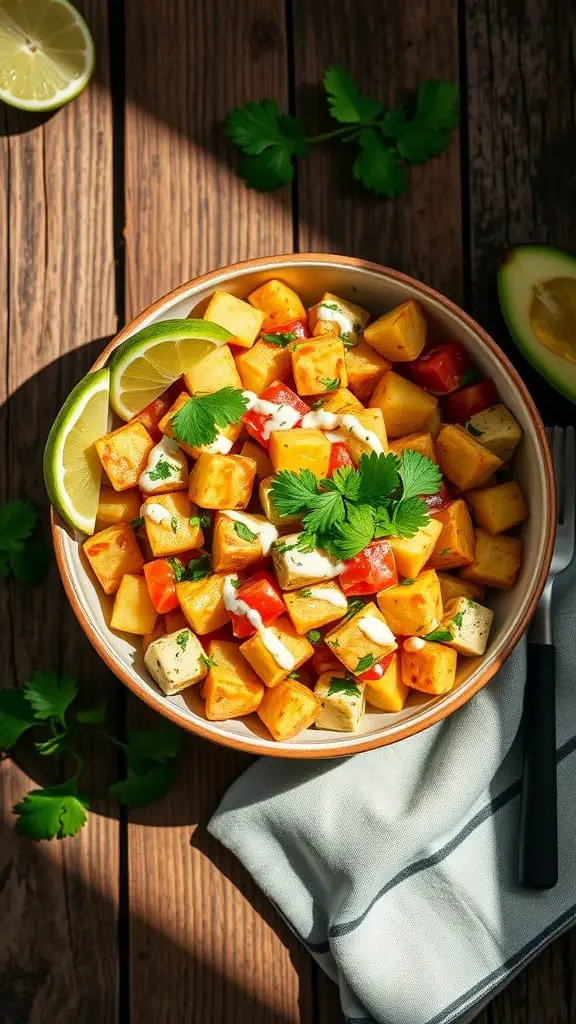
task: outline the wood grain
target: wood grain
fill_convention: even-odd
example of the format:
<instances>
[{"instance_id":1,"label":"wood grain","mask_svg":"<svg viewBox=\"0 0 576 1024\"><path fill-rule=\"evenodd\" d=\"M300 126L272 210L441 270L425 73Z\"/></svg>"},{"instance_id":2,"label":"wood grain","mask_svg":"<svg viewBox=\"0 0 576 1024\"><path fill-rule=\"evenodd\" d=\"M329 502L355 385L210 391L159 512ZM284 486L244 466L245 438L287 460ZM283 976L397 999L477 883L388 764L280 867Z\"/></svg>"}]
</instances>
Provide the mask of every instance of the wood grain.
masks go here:
<instances>
[{"instance_id":1,"label":"wood grain","mask_svg":"<svg viewBox=\"0 0 576 1024\"><path fill-rule=\"evenodd\" d=\"M292 244L291 195L265 196L247 191L228 166L229 150L218 124L229 107L265 94L286 106L287 78L284 4L279 0L186 4L184 0L144 1L126 7L126 293L128 318L174 285L216 266L258 254L289 251ZM134 1020L152 1020L158 1024L186 1021L219 1024L310 1021L312 962L236 861L208 837L204 825L231 780L249 763L246 757L190 739L179 782L162 804L133 817L129 829L129 860L131 928L131 1009ZM130 710L130 723L143 721L143 709L134 702Z\"/></svg>"},{"instance_id":2,"label":"wood grain","mask_svg":"<svg viewBox=\"0 0 576 1024\"><path fill-rule=\"evenodd\" d=\"M111 112L108 95L95 83L72 105L41 122L3 107L0 117L1 310L2 410L1 498L28 497L42 506L45 533L47 505L42 484L41 454L48 427L62 399L91 363L94 350L115 328L113 280ZM117 995L116 923L118 892L118 828L105 805L76 840L37 846L17 836L10 808L26 791L47 780L47 766L20 752L0 764L0 1018L3 1024L75 1021L116 1020ZM6 669L0 685L23 683L32 668L57 668L76 674L86 687L86 696L109 691L111 680L76 624L53 566L48 582L38 588L15 585L0 587L0 617ZM96 38L101 83L107 79L107 22L105 6L95 1L82 4ZM88 792L104 785L106 770L102 756L91 756L82 783Z\"/></svg>"}]
</instances>

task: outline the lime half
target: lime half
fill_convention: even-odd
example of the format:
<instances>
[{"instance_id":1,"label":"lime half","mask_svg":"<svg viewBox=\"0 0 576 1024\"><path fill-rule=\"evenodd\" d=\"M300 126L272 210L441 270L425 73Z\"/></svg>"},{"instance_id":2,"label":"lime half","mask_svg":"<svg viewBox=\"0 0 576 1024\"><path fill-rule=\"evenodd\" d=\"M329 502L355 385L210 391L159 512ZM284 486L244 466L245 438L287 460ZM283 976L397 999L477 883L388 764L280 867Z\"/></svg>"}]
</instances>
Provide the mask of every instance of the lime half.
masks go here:
<instances>
[{"instance_id":1,"label":"lime half","mask_svg":"<svg viewBox=\"0 0 576 1024\"><path fill-rule=\"evenodd\" d=\"M52 504L68 524L87 534L93 534L98 506L101 475L101 465L94 443L108 431L109 395L110 371L106 368L87 375L73 390L62 407L50 431L44 454L44 476L46 489Z\"/></svg>"},{"instance_id":2,"label":"lime half","mask_svg":"<svg viewBox=\"0 0 576 1024\"><path fill-rule=\"evenodd\" d=\"M90 32L83 18L68 0L0 0L0 99L13 106L29 111L48 111L61 106L76 97L89 81L94 65L94 46Z\"/></svg>"},{"instance_id":3,"label":"lime half","mask_svg":"<svg viewBox=\"0 0 576 1024\"><path fill-rule=\"evenodd\" d=\"M127 420L140 412L188 370L200 361L215 347L232 340L233 336L229 331L212 322L200 319L174 319L157 322L143 329L122 343L112 355L110 366L111 371L110 396L113 409L122 419Z\"/></svg>"}]
</instances>

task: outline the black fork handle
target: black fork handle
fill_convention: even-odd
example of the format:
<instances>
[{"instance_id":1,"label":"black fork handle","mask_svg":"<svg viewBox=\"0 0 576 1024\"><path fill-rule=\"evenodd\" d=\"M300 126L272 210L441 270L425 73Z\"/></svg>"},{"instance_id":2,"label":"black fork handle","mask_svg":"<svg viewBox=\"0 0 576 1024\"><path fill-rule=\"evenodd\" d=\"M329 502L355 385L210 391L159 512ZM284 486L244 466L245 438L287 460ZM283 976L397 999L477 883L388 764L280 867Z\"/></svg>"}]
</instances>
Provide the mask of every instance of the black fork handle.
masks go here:
<instances>
[{"instance_id":1,"label":"black fork handle","mask_svg":"<svg viewBox=\"0 0 576 1024\"><path fill-rule=\"evenodd\" d=\"M555 650L553 645L528 642L527 676L524 703L524 747L520 829L519 874L520 884L527 888L548 889L556 884L558 877L558 842L555 671Z\"/></svg>"}]
</instances>

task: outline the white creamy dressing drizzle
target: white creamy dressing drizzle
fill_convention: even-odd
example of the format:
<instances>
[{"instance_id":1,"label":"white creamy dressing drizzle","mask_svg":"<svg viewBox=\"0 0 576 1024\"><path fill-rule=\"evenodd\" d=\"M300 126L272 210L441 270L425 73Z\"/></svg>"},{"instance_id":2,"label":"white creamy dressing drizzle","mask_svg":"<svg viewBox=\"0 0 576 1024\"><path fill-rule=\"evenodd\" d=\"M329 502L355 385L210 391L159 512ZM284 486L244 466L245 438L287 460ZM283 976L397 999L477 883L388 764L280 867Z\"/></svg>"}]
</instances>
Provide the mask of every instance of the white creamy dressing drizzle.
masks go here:
<instances>
[{"instance_id":1,"label":"white creamy dressing drizzle","mask_svg":"<svg viewBox=\"0 0 576 1024\"><path fill-rule=\"evenodd\" d=\"M146 493L152 493L157 490L158 485L178 484L186 480L188 468L186 458L175 441L165 436L149 453L147 466L140 476L138 482L139 488ZM156 468L161 460L170 466L170 475L161 480L153 480L150 475Z\"/></svg>"},{"instance_id":2,"label":"white creamy dressing drizzle","mask_svg":"<svg viewBox=\"0 0 576 1024\"><path fill-rule=\"evenodd\" d=\"M336 607L345 609L349 606L346 597L340 591L327 587L314 587L310 589L310 597L318 600L322 600Z\"/></svg>"},{"instance_id":3,"label":"white creamy dressing drizzle","mask_svg":"<svg viewBox=\"0 0 576 1024\"><path fill-rule=\"evenodd\" d=\"M237 576L227 575L224 582L223 593L223 599L226 610L237 615L246 616L247 620L256 630L262 642L280 668L290 672L295 666L296 660L291 653L270 628L264 626L262 619L259 613L245 602L237 597L236 588L233 581L237 582Z\"/></svg>"},{"instance_id":4,"label":"white creamy dressing drizzle","mask_svg":"<svg viewBox=\"0 0 576 1024\"><path fill-rule=\"evenodd\" d=\"M374 432L367 429L354 415L349 413L337 414L320 409L306 414L302 420L302 427L312 429L323 429L328 432L326 436L331 442L343 440L342 434L348 434L368 445L371 451L382 454L384 450L381 441ZM337 427L341 431L337 434L332 433Z\"/></svg>"},{"instance_id":5,"label":"white creamy dressing drizzle","mask_svg":"<svg viewBox=\"0 0 576 1024\"><path fill-rule=\"evenodd\" d=\"M158 526L167 521L171 523L172 516L170 512L158 503L151 502L147 502L140 507L140 517L146 517Z\"/></svg>"},{"instance_id":6,"label":"white creamy dressing drizzle","mask_svg":"<svg viewBox=\"0 0 576 1024\"><path fill-rule=\"evenodd\" d=\"M340 336L350 333L355 334L353 327L354 321L352 316L340 308L332 308L335 304L331 302L328 304L319 303L317 310L317 319L324 322L328 321L337 323L340 331Z\"/></svg>"},{"instance_id":7,"label":"white creamy dressing drizzle","mask_svg":"<svg viewBox=\"0 0 576 1024\"><path fill-rule=\"evenodd\" d=\"M386 623L382 621L374 615L367 615L358 621L357 625L360 630L369 640L382 646L395 643L395 638L393 634Z\"/></svg>"},{"instance_id":8,"label":"white creamy dressing drizzle","mask_svg":"<svg viewBox=\"0 0 576 1024\"><path fill-rule=\"evenodd\" d=\"M209 444L202 446L202 451L211 454L228 454L233 446L233 441L223 434L218 434L214 441Z\"/></svg>"},{"instance_id":9,"label":"white creamy dressing drizzle","mask_svg":"<svg viewBox=\"0 0 576 1024\"><path fill-rule=\"evenodd\" d=\"M264 521L256 516L232 510L222 510L223 515L232 520L243 524L252 532L258 536L264 557L269 554L272 544L277 540L279 535L278 531L274 525L266 520Z\"/></svg>"},{"instance_id":10,"label":"white creamy dressing drizzle","mask_svg":"<svg viewBox=\"0 0 576 1024\"><path fill-rule=\"evenodd\" d=\"M309 552L303 552L296 548L291 548L284 553L285 563L292 576L297 577L316 579L329 579L340 575L346 568L343 562L336 562L329 555L317 550Z\"/></svg>"},{"instance_id":11,"label":"white creamy dressing drizzle","mask_svg":"<svg viewBox=\"0 0 576 1024\"><path fill-rule=\"evenodd\" d=\"M301 413L290 405L274 403L258 397L255 393L248 391L243 391L243 396L248 400L247 411L253 410L262 415L268 417L262 428L263 439L268 440L272 432L291 429L301 418Z\"/></svg>"},{"instance_id":12,"label":"white creamy dressing drizzle","mask_svg":"<svg viewBox=\"0 0 576 1024\"><path fill-rule=\"evenodd\" d=\"M425 646L425 641L421 638L416 636L412 636L405 640L403 646L405 651L409 653L416 652L424 648Z\"/></svg>"}]
</instances>

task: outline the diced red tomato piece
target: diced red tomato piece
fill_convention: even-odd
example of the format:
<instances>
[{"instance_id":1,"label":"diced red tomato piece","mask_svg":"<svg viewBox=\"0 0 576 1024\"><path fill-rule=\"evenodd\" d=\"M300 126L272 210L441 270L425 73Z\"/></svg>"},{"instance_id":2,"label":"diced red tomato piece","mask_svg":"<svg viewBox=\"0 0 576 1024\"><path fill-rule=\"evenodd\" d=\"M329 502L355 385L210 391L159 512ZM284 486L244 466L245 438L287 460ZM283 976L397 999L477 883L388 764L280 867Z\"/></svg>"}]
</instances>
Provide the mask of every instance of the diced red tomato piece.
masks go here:
<instances>
[{"instance_id":1,"label":"diced red tomato piece","mask_svg":"<svg viewBox=\"0 0 576 1024\"><path fill-rule=\"evenodd\" d=\"M161 432L157 426L160 420L168 411L172 405L175 399L172 387L166 391L142 410L142 411L132 418L131 422L139 422L147 429L151 436L155 441L159 441L162 436Z\"/></svg>"},{"instance_id":2,"label":"diced red tomato piece","mask_svg":"<svg viewBox=\"0 0 576 1024\"><path fill-rule=\"evenodd\" d=\"M243 583L236 591L237 598L243 601L260 615L264 626L270 626L286 609L285 605L273 576L265 570L255 574ZM240 615L230 612L234 636L242 638L249 637L257 631L250 623L246 615Z\"/></svg>"},{"instance_id":3,"label":"diced red tomato piece","mask_svg":"<svg viewBox=\"0 0 576 1024\"><path fill-rule=\"evenodd\" d=\"M292 426L297 427L303 416L310 411L310 407L293 391L283 382L273 382L259 397L263 400L279 405L289 406L299 412L301 418ZM270 419L269 415L250 410L244 415L244 424L248 433L265 448L269 449L269 437L265 437L265 427Z\"/></svg>"},{"instance_id":4,"label":"diced red tomato piece","mask_svg":"<svg viewBox=\"0 0 576 1024\"><path fill-rule=\"evenodd\" d=\"M463 425L471 416L483 411L498 402L498 395L495 385L489 377L478 383L455 392L446 398L446 410L450 420Z\"/></svg>"},{"instance_id":5,"label":"diced red tomato piece","mask_svg":"<svg viewBox=\"0 0 576 1024\"><path fill-rule=\"evenodd\" d=\"M349 596L372 594L395 585L397 581L397 574L394 556L389 541L383 538L375 541L353 558L345 561L345 570L339 577L339 581L345 594Z\"/></svg>"},{"instance_id":6,"label":"diced red tomato piece","mask_svg":"<svg viewBox=\"0 0 576 1024\"><path fill-rule=\"evenodd\" d=\"M155 608L159 614L164 614L175 610L179 605L176 589L176 577L173 569L167 559L157 559L144 565L143 570L150 598Z\"/></svg>"},{"instance_id":7,"label":"diced red tomato piece","mask_svg":"<svg viewBox=\"0 0 576 1024\"><path fill-rule=\"evenodd\" d=\"M293 334L298 338L309 338L310 336L307 320L305 319L296 319L268 329L263 333L268 334Z\"/></svg>"},{"instance_id":8,"label":"diced red tomato piece","mask_svg":"<svg viewBox=\"0 0 576 1024\"><path fill-rule=\"evenodd\" d=\"M347 444L343 442L336 442L331 445L329 465L327 476L331 477L336 470L345 467L354 467L354 463Z\"/></svg>"},{"instance_id":9,"label":"diced red tomato piece","mask_svg":"<svg viewBox=\"0 0 576 1024\"><path fill-rule=\"evenodd\" d=\"M471 370L471 362L463 346L457 342L447 342L431 348L407 366L414 382L435 395L447 395L460 387L465 374Z\"/></svg>"},{"instance_id":10,"label":"diced red tomato piece","mask_svg":"<svg viewBox=\"0 0 576 1024\"><path fill-rule=\"evenodd\" d=\"M373 665L363 673L360 674L357 678L364 681L371 681L381 679L385 673L393 658L395 652L392 652Z\"/></svg>"},{"instance_id":11,"label":"diced red tomato piece","mask_svg":"<svg viewBox=\"0 0 576 1024\"><path fill-rule=\"evenodd\" d=\"M445 480L442 480L440 491L433 495L423 495L422 497L426 504L431 515L446 507L453 499L451 492Z\"/></svg>"}]
</instances>

